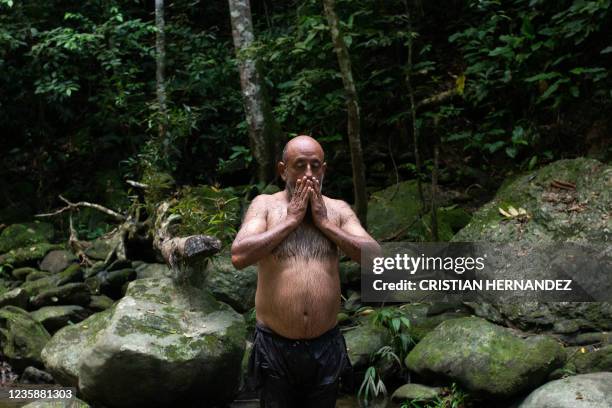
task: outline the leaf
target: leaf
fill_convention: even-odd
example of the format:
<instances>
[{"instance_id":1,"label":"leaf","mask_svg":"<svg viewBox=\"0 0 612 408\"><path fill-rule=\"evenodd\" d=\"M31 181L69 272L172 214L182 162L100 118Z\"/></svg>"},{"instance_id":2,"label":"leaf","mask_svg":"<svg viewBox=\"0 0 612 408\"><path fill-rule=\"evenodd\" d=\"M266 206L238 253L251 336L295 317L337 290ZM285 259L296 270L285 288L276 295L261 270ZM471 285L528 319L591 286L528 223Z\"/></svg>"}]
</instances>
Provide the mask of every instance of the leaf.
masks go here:
<instances>
[{"instance_id":1,"label":"leaf","mask_svg":"<svg viewBox=\"0 0 612 408\"><path fill-rule=\"evenodd\" d=\"M515 158L518 153L518 149L514 146L509 146L511 147L506 147L506 149L505 150L507 155L511 158Z\"/></svg>"},{"instance_id":2,"label":"leaf","mask_svg":"<svg viewBox=\"0 0 612 408\"><path fill-rule=\"evenodd\" d=\"M511 214L510 214L500 207L499 206L498 210L502 215L508 218L512 218Z\"/></svg>"},{"instance_id":3,"label":"leaf","mask_svg":"<svg viewBox=\"0 0 612 408\"><path fill-rule=\"evenodd\" d=\"M535 155L529 160L528 167L528 169L531 170L534 168L537 163L538 159L538 157L539 156Z\"/></svg>"},{"instance_id":4,"label":"leaf","mask_svg":"<svg viewBox=\"0 0 612 408\"><path fill-rule=\"evenodd\" d=\"M520 207L519 207L518 211L519 215L527 215L527 211L524 208Z\"/></svg>"},{"instance_id":5,"label":"leaf","mask_svg":"<svg viewBox=\"0 0 612 408\"><path fill-rule=\"evenodd\" d=\"M527 82L535 82L539 81L552 79L560 76L560 73L556 72L549 72L547 73L542 73L529 77L524 80Z\"/></svg>"},{"instance_id":6,"label":"leaf","mask_svg":"<svg viewBox=\"0 0 612 408\"><path fill-rule=\"evenodd\" d=\"M459 95L463 95L465 87L466 78L465 74L461 74L456 80L456 90Z\"/></svg>"},{"instance_id":7,"label":"leaf","mask_svg":"<svg viewBox=\"0 0 612 408\"><path fill-rule=\"evenodd\" d=\"M508 208L508 212L514 217L518 216L519 214L518 210L512 206L509 206Z\"/></svg>"},{"instance_id":8,"label":"leaf","mask_svg":"<svg viewBox=\"0 0 612 408\"><path fill-rule=\"evenodd\" d=\"M600 54L605 54L612 53L612 46L609 46L605 48L601 51L600 50Z\"/></svg>"}]
</instances>

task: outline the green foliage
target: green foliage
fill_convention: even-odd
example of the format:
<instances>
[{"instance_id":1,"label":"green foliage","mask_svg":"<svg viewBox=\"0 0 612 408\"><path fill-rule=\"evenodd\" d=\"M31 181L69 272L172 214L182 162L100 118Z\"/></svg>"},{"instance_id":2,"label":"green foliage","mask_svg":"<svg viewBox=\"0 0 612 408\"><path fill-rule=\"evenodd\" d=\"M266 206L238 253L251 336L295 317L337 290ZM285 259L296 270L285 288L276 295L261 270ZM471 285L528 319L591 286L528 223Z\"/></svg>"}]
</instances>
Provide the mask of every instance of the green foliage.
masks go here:
<instances>
[{"instance_id":1,"label":"green foliage","mask_svg":"<svg viewBox=\"0 0 612 408\"><path fill-rule=\"evenodd\" d=\"M373 320L375 324L385 328L390 332L394 352L399 356L398 363L402 366L402 361L415 343L413 338L409 335L410 325L410 321L398 307L386 307L376 311L373 316Z\"/></svg>"},{"instance_id":2,"label":"green foliage","mask_svg":"<svg viewBox=\"0 0 612 408\"><path fill-rule=\"evenodd\" d=\"M189 235L202 234L215 236L225 244L231 243L236 233L236 229L240 220L240 208L236 192L232 189L219 189L213 186L199 186L197 187L186 187L181 190L176 204L170 210L170 214L180 216L181 222L177 234L185 236Z\"/></svg>"},{"instance_id":3,"label":"green foliage","mask_svg":"<svg viewBox=\"0 0 612 408\"><path fill-rule=\"evenodd\" d=\"M358 394L358 398L360 401L360 405L362 404L366 407L375 399L380 396L386 397L387 393L386 388L375 367L371 366L366 370L365 374L364 379L359 389Z\"/></svg>"}]
</instances>

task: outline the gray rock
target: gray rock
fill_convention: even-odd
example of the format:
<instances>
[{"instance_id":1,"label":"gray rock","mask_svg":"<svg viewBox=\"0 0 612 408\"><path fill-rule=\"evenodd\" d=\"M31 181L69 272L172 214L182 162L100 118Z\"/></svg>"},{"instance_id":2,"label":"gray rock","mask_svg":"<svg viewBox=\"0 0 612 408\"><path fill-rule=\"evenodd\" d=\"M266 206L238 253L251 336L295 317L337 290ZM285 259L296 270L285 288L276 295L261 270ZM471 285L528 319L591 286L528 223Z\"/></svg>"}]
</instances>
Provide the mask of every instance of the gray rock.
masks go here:
<instances>
[{"instance_id":1,"label":"gray rock","mask_svg":"<svg viewBox=\"0 0 612 408\"><path fill-rule=\"evenodd\" d=\"M53 384L54 380L52 376L48 373L35 367L29 366L24 371L19 380L20 383L27 384Z\"/></svg>"},{"instance_id":2,"label":"gray rock","mask_svg":"<svg viewBox=\"0 0 612 408\"><path fill-rule=\"evenodd\" d=\"M565 378L550 382L542 386L531 393L520 406L519 408L608 408L612 407L612 372L602 372L600 373L584 374Z\"/></svg>"},{"instance_id":3,"label":"gray rock","mask_svg":"<svg viewBox=\"0 0 612 408\"><path fill-rule=\"evenodd\" d=\"M24 309L26 309L28 305L28 301L29 297L26 291L20 288L15 288L0 295L0 308L9 305L15 306Z\"/></svg>"},{"instance_id":4,"label":"gray rock","mask_svg":"<svg viewBox=\"0 0 612 408\"><path fill-rule=\"evenodd\" d=\"M510 330L493 324L483 319L474 317L466 317L443 322L421 340L407 356L405 362L408 369L425 377L443 377L457 382L469 391L489 398L502 399L511 397L537 386L543 382L549 373L563 364L565 356L563 349L553 338L546 336L535 336L524 339Z\"/></svg>"},{"instance_id":5,"label":"gray rock","mask_svg":"<svg viewBox=\"0 0 612 408\"><path fill-rule=\"evenodd\" d=\"M72 253L68 251L64 250L54 250L47 253L40 265L40 269L47 272L56 273L60 272L64 270L73 263L77 261L77 257Z\"/></svg>"},{"instance_id":6,"label":"gray rock","mask_svg":"<svg viewBox=\"0 0 612 408\"><path fill-rule=\"evenodd\" d=\"M87 306L90 301L90 296L89 287L83 283L70 283L57 287L44 289L37 295L29 299L31 306L35 308L39 308L44 306L67 305L74 305Z\"/></svg>"},{"instance_id":7,"label":"gray rock","mask_svg":"<svg viewBox=\"0 0 612 408\"><path fill-rule=\"evenodd\" d=\"M4 254L0 255L0 264L9 264L14 267L31 266L44 257L49 251L57 249L63 249L62 245L56 244L52 244L44 242L40 242L32 245L11 250Z\"/></svg>"},{"instance_id":8,"label":"gray rock","mask_svg":"<svg viewBox=\"0 0 612 408\"><path fill-rule=\"evenodd\" d=\"M241 313L243 313L254 307L257 282L257 268L253 265L240 270L233 267L230 254L226 252L210 258L206 270L206 275L205 286L209 288L215 298L228 304Z\"/></svg>"},{"instance_id":9,"label":"gray rock","mask_svg":"<svg viewBox=\"0 0 612 408\"><path fill-rule=\"evenodd\" d=\"M80 323L65 327L57 332L42 354L46 367L61 384L77 384L84 397L89 401L112 407L148 406L153 407L178 406L190 399L201 399L204 394L209 405L222 404L230 401L238 384L245 337L243 318L227 306L216 301L207 291L191 287L177 288L169 278L136 280L130 283L126 295L108 310L94 315Z\"/></svg>"},{"instance_id":10,"label":"gray rock","mask_svg":"<svg viewBox=\"0 0 612 408\"><path fill-rule=\"evenodd\" d=\"M112 307L115 301L107 296L105 295L92 295L88 308L95 311L102 311Z\"/></svg>"},{"instance_id":11,"label":"gray rock","mask_svg":"<svg viewBox=\"0 0 612 408\"><path fill-rule=\"evenodd\" d=\"M352 365L355 370L363 369L370 365L371 356L382 347L389 344L389 337L386 329L376 326L372 322L366 321L361 324L344 332L348 355Z\"/></svg>"},{"instance_id":12,"label":"gray rock","mask_svg":"<svg viewBox=\"0 0 612 408\"><path fill-rule=\"evenodd\" d=\"M99 260L104 261L111 252L112 252L113 248L111 244L107 241L103 239L99 238L94 240L91 246L85 250L85 255L89 258L95 260Z\"/></svg>"},{"instance_id":13,"label":"gray rock","mask_svg":"<svg viewBox=\"0 0 612 408\"><path fill-rule=\"evenodd\" d=\"M397 389L396 389L392 395L391 399L399 403L409 400L410 401L415 400L421 402L434 401L437 397L442 395L442 389L438 387L434 387L413 383L403 385Z\"/></svg>"},{"instance_id":14,"label":"gray rock","mask_svg":"<svg viewBox=\"0 0 612 408\"><path fill-rule=\"evenodd\" d=\"M51 400L53 401L45 400L41 400L35 401L23 406L22 408L88 408L91 406L83 401L75 397L71 399L63 401L57 400Z\"/></svg>"},{"instance_id":15,"label":"gray rock","mask_svg":"<svg viewBox=\"0 0 612 408\"><path fill-rule=\"evenodd\" d=\"M86 311L83 307L76 305L63 305L61 306L46 306L30 313L33 318L44 326L49 333L54 333L61 328L71 323L77 323L88 317L90 313Z\"/></svg>"},{"instance_id":16,"label":"gray rock","mask_svg":"<svg viewBox=\"0 0 612 408\"><path fill-rule=\"evenodd\" d=\"M171 271L167 265L155 263L151 264L146 263L142 263L135 267L133 262L133 267L135 268L137 275L137 279L156 278L171 277Z\"/></svg>"},{"instance_id":17,"label":"gray rock","mask_svg":"<svg viewBox=\"0 0 612 408\"><path fill-rule=\"evenodd\" d=\"M40 354L42 349L49 340L50 336L43 326L34 320L27 311L14 306L6 306L0 310L0 345L3 355L18 372L22 371L28 366L32 365L41 367L42 363Z\"/></svg>"}]
</instances>

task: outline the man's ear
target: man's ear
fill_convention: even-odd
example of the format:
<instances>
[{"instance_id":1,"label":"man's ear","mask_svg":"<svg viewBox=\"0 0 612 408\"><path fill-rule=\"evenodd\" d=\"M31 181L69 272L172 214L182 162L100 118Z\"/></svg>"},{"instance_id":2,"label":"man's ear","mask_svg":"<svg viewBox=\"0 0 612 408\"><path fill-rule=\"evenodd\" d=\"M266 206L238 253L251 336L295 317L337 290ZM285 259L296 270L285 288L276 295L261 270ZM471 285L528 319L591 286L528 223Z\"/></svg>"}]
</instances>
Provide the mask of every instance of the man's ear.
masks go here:
<instances>
[{"instance_id":1,"label":"man's ear","mask_svg":"<svg viewBox=\"0 0 612 408\"><path fill-rule=\"evenodd\" d=\"M282 180L286 182L286 165L284 162L280 161L279 161L277 165L277 171Z\"/></svg>"}]
</instances>

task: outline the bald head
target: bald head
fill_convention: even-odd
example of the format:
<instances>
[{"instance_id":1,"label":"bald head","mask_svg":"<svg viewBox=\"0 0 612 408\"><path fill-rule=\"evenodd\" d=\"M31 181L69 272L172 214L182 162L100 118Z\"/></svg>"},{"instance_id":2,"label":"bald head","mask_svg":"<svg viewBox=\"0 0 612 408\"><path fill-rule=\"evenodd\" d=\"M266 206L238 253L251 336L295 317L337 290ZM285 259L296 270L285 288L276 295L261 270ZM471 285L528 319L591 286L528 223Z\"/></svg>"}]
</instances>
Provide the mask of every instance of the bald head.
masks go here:
<instances>
[{"instance_id":1,"label":"bald head","mask_svg":"<svg viewBox=\"0 0 612 408\"><path fill-rule=\"evenodd\" d=\"M290 140L285 146L283 150L282 159L283 162L288 163L289 160L303 153L306 154L313 153L318 155L322 163L324 160L324 152L320 144L313 138L309 136L305 135L299 135Z\"/></svg>"},{"instance_id":2,"label":"bald head","mask_svg":"<svg viewBox=\"0 0 612 408\"><path fill-rule=\"evenodd\" d=\"M321 189L326 168L326 164L324 161L324 152L320 144L313 138L309 136L301 135L290 140L284 147L282 161L277 164L278 173L286 183L286 190L290 198L298 179L305 178L318 181Z\"/></svg>"}]
</instances>

